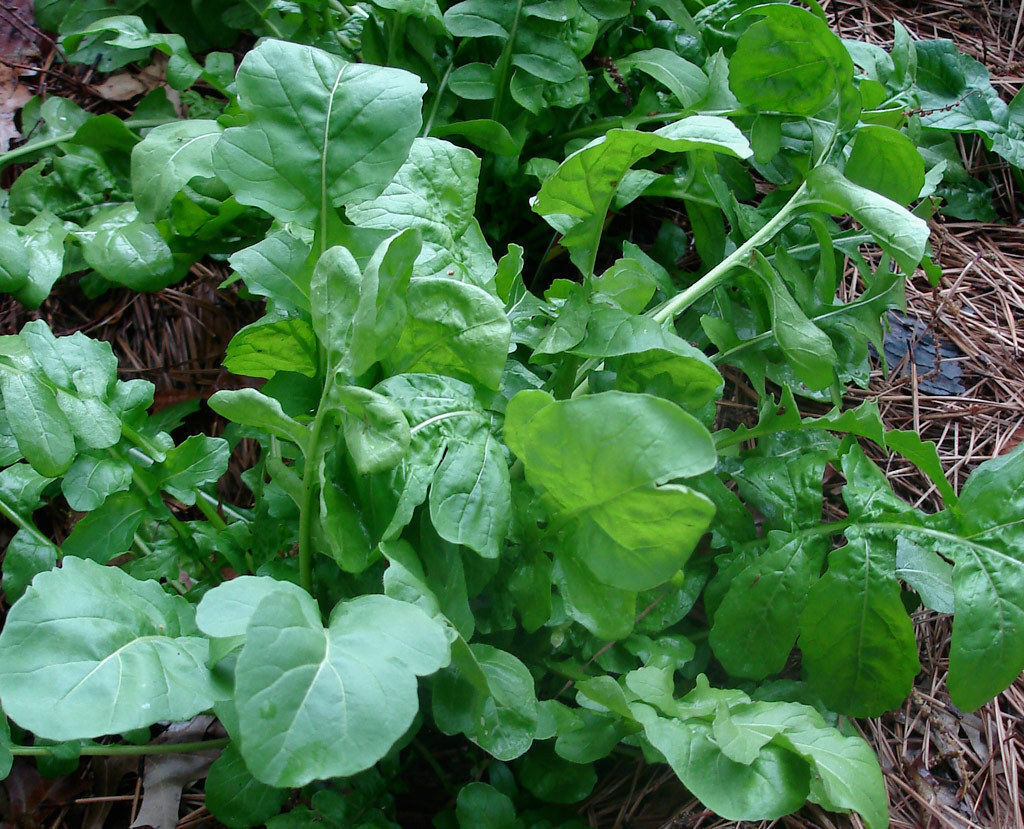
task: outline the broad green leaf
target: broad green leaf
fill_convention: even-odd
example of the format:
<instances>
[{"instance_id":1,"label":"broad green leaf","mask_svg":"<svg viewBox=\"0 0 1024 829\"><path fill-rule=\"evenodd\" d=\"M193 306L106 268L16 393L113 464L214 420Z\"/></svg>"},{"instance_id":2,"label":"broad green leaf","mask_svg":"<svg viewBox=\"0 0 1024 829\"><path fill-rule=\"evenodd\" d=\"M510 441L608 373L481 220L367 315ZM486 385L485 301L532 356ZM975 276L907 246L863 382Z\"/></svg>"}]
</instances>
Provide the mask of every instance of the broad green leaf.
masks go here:
<instances>
[{"instance_id":1,"label":"broad green leaf","mask_svg":"<svg viewBox=\"0 0 1024 829\"><path fill-rule=\"evenodd\" d=\"M130 549L133 543L134 535L147 513L146 503L137 493L130 490L111 495L97 508L79 520L62 546L65 555L88 559L104 564Z\"/></svg>"},{"instance_id":2,"label":"broad green leaf","mask_svg":"<svg viewBox=\"0 0 1024 829\"><path fill-rule=\"evenodd\" d=\"M515 156L522 146L514 139L505 126L496 121L488 119L472 119L464 121L459 121L432 128L430 137L443 138L453 135L461 136L483 150L496 155Z\"/></svg>"},{"instance_id":3,"label":"broad green leaf","mask_svg":"<svg viewBox=\"0 0 1024 829\"><path fill-rule=\"evenodd\" d=\"M809 319L790 293L785 282L767 260L757 253L757 272L765 286L765 292L771 311L773 333L783 353L805 385L812 390L822 390L830 387L836 379L836 367L840 362L829 337Z\"/></svg>"},{"instance_id":4,"label":"broad green leaf","mask_svg":"<svg viewBox=\"0 0 1024 829\"><path fill-rule=\"evenodd\" d=\"M57 565L59 551L56 546L39 533L22 528L17 531L11 539L4 552L2 571L2 587L5 598L11 604L21 597L35 576L52 569Z\"/></svg>"},{"instance_id":5,"label":"broad green leaf","mask_svg":"<svg viewBox=\"0 0 1024 829\"><path fill-rule=\"evenodd\" d=\"M759 109L811 116L819 113L853 81L853 63L842 43L821 19L805 9L786 5L760 5L751 12L765 17L743 31L729 65L729 85L740 102Z\"/></svg>"},{"instance_id":6,"label":"broad green leaf","mask_svg":"<svg viewBox=\"0 0 1024 829\"><path fill-rule=\"evenodd\" d=\"M670 578L684 563L709 524L715 510L709 500L692 489L667 481L699 475L715 466L716 457L711 437L699 422L670 402L645 395L610 392L557 402L541 391L520 392L510 403L506 414L505 437L509 448L524 462L527 480L547 498L559 521L567 530L573 551L602 583L636 591L653 587Z\"/></svg>"},{"instance_id":7,"label":"broad green leaf","mask_svg":"<svg viewBox=\"0 0 1024 829\"><path fill-rule=\"evenodd\" d=\"M896 261L906 274L910 275L924 256L929 233L928 224L898 204L879 194L851 182L832 166L823 165L812 170L807 179L811 192L829 204L835 213L849 213L868 231L873 235L882 249Z\"/></svg>"},{"instance_id":8,"label":"broad green leaf","mask_svg":"<svg viewBox=\"0 0 1024 829\"><path fill-rule=\"evenodd\" d=\"M460 789L456 804L456 818L460 829L518 829L522 824L517 820L514 804L510 798L490 785L482 782L471 782Z\"/></svg>"},{"instance_id":9,"label":"broad green leaf","mask_svg":"<svg viewBox=\"0 0 1024 829\"><path fill-rule=\"evenodd\" d=\"M0 291L7 293L12 293L22 288L28 281L30 260L28 251L16 228L4 219L0 219Z\"/></svg>"},{"instance_id":10,"label":"broad green leaf","mask_svg":"<svg viewBox=\"0 0 1024 829\"><path fill-rule=\"evenodd\" d=\"M219 414L236 423L265 430L271 435L291 441L304 451L308 440L308 429L284 413L279 401L256 390L256 389L221 390L212 395L208 402L210 407Z\"/></svg>"},{"instance_id":11,"label":"broad green leaf","mask_svg":"<svg viewBox=\"0 0 1024 829\"><path fill-rule=\"evenodd\" d=\"M230 452L227 442L221 438L214 438L204 435L194 435L167 453L165 460L154 468L160 487L184 504L193 505L196 499L196 489L206 484L216 482L226 471Z\"/></svg>"},{"instance_id":12,"label":"broad green leaf","mask_svg":"<svg viewBox=\"0 0 1024 829\"><path fill-rule=\"evenodd\" d=\"M270 577L243 575L223 582L205 593L197 606L195 619L197 627L209 637L227 639L244 636L259 603L268 595L280 593L301 597L306 593L300 587L290 582L278 580Z\"/></svg>"},{"instance_id":13,"label":"broad green leaf","mask_svg":"<svg viewBox=\"0 0 1024 829\"><path fill-rule=\"evenodd\" d=\"M696 66L670 50L659 48L653 48L633 53L617 61L618 70L624 74L632 70L640 71L662 84L668 89L684 109L691 108L706 96L709 85L707 76Z\"/></svg>"},{"instance_id":14,"label":"broad green leaf","mask_svg":"<svg viewBox=\"0 0 1024 829\"><path fill-rule=\"evenodd\" d=\"M0 470L0 500L10 512L29 515L42 505L42 493L53 479L39 474L33 467L26 463L17 463Z\"/></svg>"},{"instance_id":15,"label":"broad green leaf","mask_svg":"<svg viewBox=\"0 0 1024 829\"><path fill-rule=\"evenodd\" d=\"M854 183L874 191L902 205L908 205L917 199L925 184L925 163L915 144L904 134L890 127L866 124L857 130L843 175Z\"/></svg>"},{"instance_id":16,"label":"broad green leaf","mask_svg":"<svg viewBox=\"0 0 1024 829\"><path fill-rule=\"evenodd\" d=\"M40 737L55 740L77 740L127 732L163 720L186 720L211 707L220 695L206 666L209 642L196 631L193 608L183 599L166 593L155 581L138 582L119 570L65 555L61 569L39 574L21 599L10 609L0 640L0 692L6 713L17 723Z\"/></svg>"},{"instance_id":17,"label":"broad green leaf","mask_svg":"<svg viewBox=\"0 0 1024 829\"><path fill-rule=\"evenodd\" d=\"M115 386L117 374L117 362L109 343L91 339L79 332L69 336L55 337L43 321L32 321L24 326L20 335L23 342L28 345L33 357L54 384L70 394L101 399L106 399Z\"/></svg>"},{"instance_id":18,"label":"broad green leaf","mask_svg":"<svg viewBox=\"0 0 1024 829\"><path fill-rule=\"evenodd\" d=\"M38 473L47 477L59 477L70 467L76 453L71 425L61 409L51 388L32 374L0 365L0 387L8 420L20 451Z\"/></svg>"},{"instance_id":19,"label":"broad green leaf","mask_svg":"<svg viewBox=\"0 0 1024 829\"><path fill-rule=\"evenodd\" d=\"M351 253L345 247L332 247L321 256L314 270L311 286L313 325L332 367L352 375L359 375L390 354L399 339L407 317L406 296L414 261L420 249L420 238L417 230L409 229L389 237L377 247L362 273Z\"/></svg>"},{"instance_id":20,"label":"broad green leaf","mask_svg":"<svg viewBox=\"0 0 1024 829\"><path fill-rule=\"evenodd\" d=\"M956 513L963 540L943 539L939 551L954 559L953 583L955 612L948 684L955 703L967 710L974 710L1008 686L1024 667L1024 570L1021 547L1024 536L1024 449L1019 446L1010 453L985 462L972 472L964 486Z\"/></svg>"},{"instance_id":21,"label":"broad green leaf","mask_svg":"<svg viewBox=\"0 0 1024 829\"><path fill-rule=\"evenodd\" d=\"M408 158L381 194L370 200L351 204L345 209L348 216L357 225L396 232L411 227L421 231L423 244L413 269L414 277L450 277L491 290L496 269L493 256L475 216L480 161L472 152L436 138L417 138L413 143Z\"/></svg>"},{"instance_id":22,"label":"broad green leaf","mask_svg":"<svg viewBox=\"0 0 1024 829\"><path fill-rule=\"evenodd\" d=\"M432 687L433 718L439 729L448 734L462 733L498 760L508 761L524 754L532 745L538 722L538 710L533 678L526 666L512 654L484 644L471 644L469 658L477 664L472 668L483 672L489 692L485 694L466 678L457 660L434 680Z\"/></svg>"},{"instance_id":23,"label":"broad green leaf","mask_svg":"<svg viewBox=\"0 0 1024 829\"><path fill-rule=\"evenodd\" d=\"M331 402L335 405L344 433L347 450L359 475L385 471L394 467L406 453L411 441L409 425L402 410L391 400L371 390L355 386L345 386L332 389Z\"/></svg>"},{"instance_id":24,"label":"broad green leaf","mask_svg":"<svg viewBox=\"0 0 1024 829\"><path fill-rule=\"evenodd\" d=\"M809 589L818 579L829 546L822 537L789 536L774 531L769 537L769 548L735 576L722 602L716 610L709 640L716 657L732 676L760 679L782 671L798 636L800 617L806 603Z\"/></svg>"},{"instance_id":25,"label":"broad green leaf","mask_svg":"<svg viewBox=\"0 0 1024 829\"><path fill-rule=\"evenodd\" d=\"M766 745L751 764L742 764L728 758L716 744L710 724L699 721L670 720L658 716L646 705L634 705L634 712L643 725L645 737L664 757L686 787L706 806L720 816L732 820L755 820L776 818L799 809L807 799L810 789L810 777L807 763L795 754L773 744Z\"/></svg>"},{"instance_id":26,"label":"broad green leaf","mask_svg":"<svg viewBox=\"0 0 1024 829\"><path fill-rule=\"evenodd\" d=\"M408 372L439 373L476 383L485 388L496 390L499 386L508 351L511 329L502 304L494 295L474 285L447 278L413 280L407 292L409 316L399 341L386 362L391 374Z\"/></svg>"},{"instance_id":27,"label":"broad green leaf","mask_svg":"<svg viewBox=\"0 0 1024 829\"><path fill-rule=\"evenodd\" d=\"M224 130L215 120L191 119L154 127L132 151L131 165L132 194L140 215L144 220L153 221L165 217L175 195L195 177L213 177L212 149Z\"/></svg>"},{"instance_id":28,"label":"broad green leaf","mask_svg":"<svg viewBox=\"0 0 1024 829\"><path fill-rule=\"evenodd\" d=\"M566 614L599 638L611 641L623 638L632 631L637 612L635 591L627 590L599 581L579 557L572 555L556 555L551 579L563 600Z\"/></svg>"},{"instance_id":29,"label":"broad green leaf","mask_svg":"<svg viewBox=\"0 0 1024 829\"><path fill-rule=\"evenodd\" d=\"M800 623L800 646L808 682L829 708L853 716L876 716L899 707L911 690L914 678L920 669L912 625L900 598L900 589L893 572L895 564L891 553L858 530L848 529L847 545L832 553L827 574L811 587Z\"/></svg>"},{"instance_id":30,"label":"broad green leaf","mask_svg":"<svg viewBox=\"0 0 1024 829\"><path fill-rule=\"evenodd\" d=\"M61 484L61 489L70 507L74 510L85 512L95 509L107 499L112 493L129 489L132 477L132 468L127 462L113 458L99 458L89 455L80 455L66 472Z\"/></svg>"},{"instance_id":31,"label":"broad green leaf","mask_svg":"<svg viewBox=\"0 0 1024 829\"><path fill-rule=\"evenodd\" d=\"M83 229L80 235L82 242L82 254L87 264L106 279L137 291L152 291L164 288L180 277L169 246L155 225L142 219L134 207L125 206L98 213Z\"/></svg>"},{"instance_id":32,"label":"broad green leaf","mask_svg":"<svg viewBox=\"0 0 1024 829\"><path fill-rule=\"evenodd\" d=\"M316 335L309 322L297 318L259 321L239 330L228 344L224 365L232 373L252 377L271 378L279 371L289 371L313 377L317 374L318 364Z\"/></svg>"},{"instance_id":33,"label":"broad green leaf","mask_svg":"<svg viewBox=\"0 0 1024 829\"><path fill-rule=\"evenodd\" d=\"M267 39L245 55L236 77L239 105L252 118L246 126L228 128L213 149L214 167L240 203L259 207L280 221L293 221L311 225L331 208L375 196L382 191L403 163L421 124L420 106L425 87L412 74L395 69L351 63L313 47Z\"/></svg>"},{"instance_id":34,"label":"broad green leaf","mask_svg":"<svg viewBox=\"0 0 1024 829\"><path fill-rule=\"evenodd\" d=\"M312 597L274 592L259 602L248 627L245 644L236 664L235 697L242 737L241 749L246 765L256 778L272 786L295 788L317 779L352 775L377 763L413 722L418 706L416 676L431 674L449 663L449 649L443 626L414 606L379 595L365 595L336 605L326 629L321 623L319 610Z\"/></svg>"},{"instance_id":35,"label":"broad green leaf","mask_svg":"<svg viewBox=\"0 0 1024 829\"><path fill-rule=\"evenodd\" d=\"M310 308L310 270L306 263L310 253L311 246L283 228L269 232L266 237L255 244L234 253L228 260L234 271L252 293L272 299L276 304L309 313Z\"/></svg>"},{"instance_id":36,"label":"broad green leaf","mask_svg":"<svg viewBox=\"0 0 1024 829\"><path fill-rule=\"evenodd\" d=\"M319 486L319 503L318 528L322 536L315 536L315 548L334 558L340 568L346 572L361 573L378 557L362 516L351 496L334 482L326 479L321 467Z\"/></svg>"},{"instance_id":37,"label":"broad green leaf","mask_svg":"<svg viewBox=\"0 0 1024 829\"><path fill-rule=\"evenodd\" d=\"M534 796L548 803L578 803L590 795L598 781L598 777L593 765L572 763L567 761L555 754L552 746L548 742L536 746L519 762L517 770L517 781Z\"/></svg>"},{"instance_id":38,"label":"broad green leaf","mask_svg":"<svg viewBox=\"0 0 1024 829\"><path fill-rule=\"evenodd\" d=\"M504 449L491 430L487 422L470 427L465 436L461 434L450 442L444 458L434 474L429 498L430 516L434 526L440 536L450 542L467 546L487 558L496 558L500 555L511 520L511 491L507 459Z\"/></svg>"},{"instance_id":39,"label":"broad green leaf","mask_svg":"<svg viewBox=\"0 0 1024 829\"><path fill-rule=\"evenodd\" d=\"M269 786L255 779L248 770L236 745L232 743L227 746L209 769L205 784L205 805L218 821L229 827L247 827L260 825L278 813L288 796L288 790Z\"/></svg>"},{"instance_id":40,"label":"broad green leaf","mask_svg":"<svg viewBox=\"0 0 1024 829\"><path fill-rule=\"evenodd\" d=\"M533 203L533 209L562 234L561 244L569 250L573 261L587 278L593 275L600 235L618 183L633 164L657 151L678 152L709 150L745 159L752 154L747 140L729 120L710 116L690 116L651 133L634 130L615 129L569 156L543 184Z\"/></svg>"},{"instance_id":41,"label":"broad green leaf","mask_svg":"<svg viewBox=\"0 0 1024 829\"><path fill-rule=\"evenodd\" d=\"M44 212L36 216L28 225L18 228L29 255L28 282L14 293L15 298L29 309L37 309L49 294L53 285L63 272L65 255L65 240L68 235L68 231L63 222L51 213Z\"/></svg>"}]
</instances>

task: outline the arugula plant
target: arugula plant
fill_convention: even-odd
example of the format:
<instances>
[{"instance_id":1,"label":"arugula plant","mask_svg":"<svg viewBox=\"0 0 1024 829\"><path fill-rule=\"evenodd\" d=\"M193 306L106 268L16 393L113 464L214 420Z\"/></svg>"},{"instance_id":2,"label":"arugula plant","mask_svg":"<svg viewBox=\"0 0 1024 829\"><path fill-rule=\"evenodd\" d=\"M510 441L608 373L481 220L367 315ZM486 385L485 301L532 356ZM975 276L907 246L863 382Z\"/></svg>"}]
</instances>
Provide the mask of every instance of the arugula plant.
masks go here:
<instances>
[{"instance_id":1,"label":"arugula plant","mask_svg":"<svg viewBox=\"0 0 1024 829\"><path fill-rule=\"evenodd\" d=\"M231 85L229 115L158 126L131 147L132 209L159 223L207 197L261 231L233 235L232 277L266 301L266 316L235 334L224 363L234 373L264 380L260 388L217 392L209 405L231 423L223 438L195 435L175 444L175 415L149 413L151 385L118 380L111 347L79 335L57 339L41 321L0 339L0 511L19 528L3 560L3 589L12 606L0 637L0 702L15 729L0 742L0 767L19 755L143 753L167 748L96 741L213 711L228 737L172 750L224 747L207 780L207 805L227 825L289 826L320 817L369 824L388 805L388 781L438 733L463 737L490 766L489 781L462 786L441 825L572 825L565 808L590 794L603 759L619 751L666 763L710 809L730 819L778 818L807 802L859 814L871 829L888 825L884 780L870 749L840 716L872 716L899 706L919 669L908 607L954 614L948 689L956 705L972 710L1004 689L1024 667L1021 545L1024 449L981 465L957 495L946 481L934 447L910 432L886 431L873 403L846 412L838 405L847 383L867 383L868 343L880 344L882 312L902 304L902 280L928 259L927 198L937 181L893 110L817 9L727 2L698 12L692 22L710 52L701 64L633 53L633 67L659 80L678 107L653 132L620 116L581 124L565 159L532 165L542 179L531 207L558 236L550 287L540 295L527 288L525 247L505 238L497 262L474 213L486 160L437 136L443 93L405 69L358 64L311 45L266 39L245 56ZM488 97L502 119L541 75L572 28L552 4L488 5L453 69L490 60L510 91ZM687 274L609 232L608 216L645 195L679 200L702 268ZM374 24L394 59L423 27L471 25L472 2L433 17L431 4L379 4ZM901 453L934 482L946 509L929 516L899 500L860 442ZM757 424L716 429L723 365L743 373L762 397ZM245 475L253 507L224 504L214 488L240 438L257 440L261 458ZM30 278L47 247L25 237L30 224L2 230L5 279ZM38 529L32 513L57 498L83 515L59 544ZM845 304L835 297L843 257L856 263L863 291ZM833 399L838 406L820 418L801 417L797 398ZM824 522L826 468L846 481ZM586 3L593 20L613 20L618 4ZM85 143L58 135L47 147L71 156ZM304 789L302 806L278 816L288 789Z\"/></svg>"}]
</instances>

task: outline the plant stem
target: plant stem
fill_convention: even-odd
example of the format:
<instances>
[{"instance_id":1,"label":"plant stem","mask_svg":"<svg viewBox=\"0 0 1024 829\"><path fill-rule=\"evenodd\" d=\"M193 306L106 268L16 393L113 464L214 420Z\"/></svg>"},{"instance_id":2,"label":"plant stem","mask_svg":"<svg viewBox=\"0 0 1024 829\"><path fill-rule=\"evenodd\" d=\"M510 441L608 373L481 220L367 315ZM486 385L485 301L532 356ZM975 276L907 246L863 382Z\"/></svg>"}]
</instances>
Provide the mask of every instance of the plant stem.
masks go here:
<instances>
[{"instance_id":1,"label":"plant stem","mask_svg":"<svg viewBox=\"0 0 1024 829\"><path fill-rule=\"evenodd\" d=\"M26 520L11 507L0 498L0 514L6 518L35 539L36 543L42 546L51 546L56 548L56 545L38 530L31 522Z\"/></svg>"},{"instance_id":2,"label":"plant stem","mask_svg":"<svg viewBox=\"0 0 1024 829\"><path fill-rule=\"evenodd\" d=\"M327 401L333 386L333 380L328 375L312 426L302 474L302 497L300 505L299 530L299 573L300 585L307 591L312 592L313 520L318 488L316 482L318 465L322 454L320 446L328 410Z\"/></svg>"},{"instance_id":3,"label":"plant stem","mask_svg":"<svg viewBox=\"0 0 1024 829\"><path fill-rule=\"evenodd\" d=\"M427 118L424 123L421 133L421 137L425 137L429 136L430 130L436 117L441 99L446 88L450 75L453 70L454 63L450 61L440 82L433 101Z\"/></svg>"},{"instance_id":4,"label":"plant stem","mask_svg":"<svg viewBox=\"0 0 1024 829\"><path fill-rule=\"evenodd\" d=\"M724 280L734 267L742 265L753 251L761 245L766 243L790 221L793 215L804 203L806 192L806 183L802 183L782 209L758 231L721 262L693 284L668 301L651 316L653 320L660 323L673 319L687 309L697 300Z\"/></svg>"},{"instance_id":5,"label":"plant stem","mask_svg":"<svg viewBox=\"0 0 1024 829\"><path fill-rule=\"evenodd\" d=\"M139 746L127 745L111 745L83 746L80 752L80 756L129 756L174 754L213 750L226 747L230 741L228 737L209 740L185 743L148 744ZM10 751L13 756L46 757L51 756L57 746L11 746Z\"/></svg>"},{"instance_id":6,"label":"plant stem","mask_svg":"<svg viewBox=\"0 0 1024 829\"><path fill-rule=\"evenodd\" d=\"M509 82L509 68L514 48L516 36L523 5L523 0L517 0L512 23L508 37L496 67L495 95L490 118L501 123L500 118L501 111L504 101L505 92Z\"/></svg>"}]
</instances>

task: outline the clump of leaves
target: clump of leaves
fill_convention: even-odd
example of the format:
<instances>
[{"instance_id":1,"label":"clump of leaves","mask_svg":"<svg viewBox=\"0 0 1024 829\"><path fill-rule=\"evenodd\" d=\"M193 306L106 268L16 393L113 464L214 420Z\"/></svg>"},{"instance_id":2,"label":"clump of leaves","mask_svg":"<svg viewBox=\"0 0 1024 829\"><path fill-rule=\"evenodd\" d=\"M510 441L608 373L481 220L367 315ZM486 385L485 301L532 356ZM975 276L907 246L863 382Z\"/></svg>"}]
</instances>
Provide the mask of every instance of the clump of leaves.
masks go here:
<instances>
[{"instance_id":1,"label":"clump of leaves","mask_svg":"<svg viewBox=\"0 0 1024 829\"><path fill-rule=\"evenodd\" d=\"M908 607L954 613L948 689L956 705L971 710L1003 690L1024 666L1021 548L1024 449L981 465L957 495L945 479L934 448L911 432L885 431L874 403L843 411L844 386L868 381L868 344L880 345L882 312L902 305L902 279L930 263L926 218L937 179L903 129L903 106L860 66L814 8L730 3L670 18L675 47L634 51L625 66L655 77L675 109L651 132L628 115L584 123L547 144L571 143L563 161L533 159L541 183L531 204L568 255L543 296L528 290L522 245L505 238L497 262L473 211L486 161L437 135L439 125L484 147L444 101L444 93L405 69L354 63L315 46L268 38L247 54L230 86L230 114L156 127L132 148L133 209L154 218L208 193L267 230L257 240L233 237L232 277L266 301L266 316L235 334L224 363L234 373L264 380L260 387L216 393L209 405L232 423L224 437L170 438L176 422L150 413L152 386L118 379L110 347L79 335L57 339L41 321L0 339L0 510L20 528L3 561L3 589L12 606L0 637L0 703L17 729L94 754L97 740L213 711L229 736L207 782L207 805L228 825L387 824L388 782L437 734L462 737L490 774L457 790L439 825L573 825L563 809L590 794L601 760L621 750L666 763L710 809L730 819L774 819L810 802L859 814L871 829L888 825L885 789L876 759L840 716L873 716L901 705L919 668ZM485 65L494 125L557 105L557 65L578 74L576 3L463 4L434 15L432 4L389 4L364 27L362 47L381 39L393 64L407 42L459 37L442 85L455 89ZM608 238L608 215L647 193L680 200L702 268L680 274L661 240L652 252ZM946 508L930 516L899 499L860 441L903 454L933 480ZM724 364L745 373L762 400L757 424L715 430ZM240 438L257 440L261 458L245 475L254 507L224 505L212 492ZM58 496L84 515L60 546L37 529L31 513ZM616 3L583 3L605 36L634 18ZM843 475L841 520L823 522L825 471ZM842 258L854 260L864 288L851 302L835 298ZM15 264L42 253L12 224L1 251ZM836 401L826 416L801 418L796 397ZM905 68L917 46L901 40L890 59ZM3 740L0 760L41 750ZM280 816L285 789L301 789L302 804ZM637 11L655 32L657 3ZM799 648L800 674L787 668Z\"/></svg>"}]
</instances>

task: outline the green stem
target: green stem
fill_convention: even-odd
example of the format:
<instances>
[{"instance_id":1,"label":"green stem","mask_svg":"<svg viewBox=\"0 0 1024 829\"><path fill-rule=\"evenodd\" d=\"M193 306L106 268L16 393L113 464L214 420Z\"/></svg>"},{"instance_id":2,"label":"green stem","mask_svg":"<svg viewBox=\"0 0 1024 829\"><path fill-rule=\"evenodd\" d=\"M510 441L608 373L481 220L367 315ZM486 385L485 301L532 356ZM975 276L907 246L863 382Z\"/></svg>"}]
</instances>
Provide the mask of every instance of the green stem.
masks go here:
<instances>
[{"instance_id":1,"label":"green stem","mask_svg":"<svg viewBox=\"0 0 1024 829\"><path fill-rule=\"evenodd\" d=\"M500 122L500 116L504 101L505 92L509 82L509 68L513 52L520 17L522 12L523 0L517 0L510 32L496 67L497 71L496 75L495 96L491 113L491 119Z\"/></svg>"},{"instance_id":2,"label":"green stem","mask_svg":"<svg viewBox=\"0 0 1024 829\"><path fill-rule=\"evenodd\" d=\"M806 195L806 183L802 183L782 209L758 231L721 262L693 284L669 300L651 316L654 321L662 323L675 318L725 279L735 267L743 265L754 250L771 240L791 219L794 213L804 204Z\"/></svg>"},{"instance_id":3,"label":"green stem","mask_svg":"<svg viewBox=\"0 0 1024 829\"><path fill-rule=\"evenodd\" d=\"M30 142L24 145L0 154L0 168L34 152L51 147L69 140L73 139L78 130L66 132L51 138ZM157 118L139 119L129 118L124 121L125 126L136 129L141 129L159 126L164 124L176 122L181 119L176 118Z\"/></svg>"},{"instance_id":4,"label":"green stem","mask_svg":"<svg viewBox=\"0 0 1024 829\"><path fill-rule=\"evenodd\" d=\"M57 547L29 521L25 519L10 506L0 499L0 513L10 521L27 533L32 536L39 545Z\"/></svg>"},{"instance_id":5,"label":"green stem","mask_svg":"<svg viewBox=\"0 0 1024 829\"><path fill-rule=\"evenodd\" d=\"M421 136L425 137L429 136L430 130L436 117L441 99L446 88L451 74L453 70L454 62L450 62L440 82L428 115L421 132Z\"/></svg>"},{"instance_id":6,"label":"green stem","mask_svg":"<svg viewBox=\"0 0 1024 829\"><path fill-rule=\"evenodd\" d=\"M395 14L391 22L387 52L387 66L395 66L394 59L399 50L405 27L405 16L401 14Z\"/></svg>"},{"instance_id":7,"label":"green stem","mask_svg":"<svg viewBox=\"0 0 1024 829\"><path fill-rule=\"evenodd\" d=\"M302 497L300 505L299 530L299 571L300 585L308 591L312 591L313 524L318 488L316 483L317 469L322 452L320 446L327 417L328 409L327 402L334 383L329 372L311 429L302 475Z\"/></svg>"},{"instance_id":8,"label":"green stem","mask_svg":"<svg viewBox=\"0 0 1024 829\"><path fill-rule=\"evenodd\" d=\"M177 754L222 749L230 743L229 737L186 743L149 744L140 746L124 745L111 745L83 746L80 752L80 756L129 756ZM58 746L11 746L9 750L13 756L46 757L53 756Z\"/></svg>"}]
</instances>

